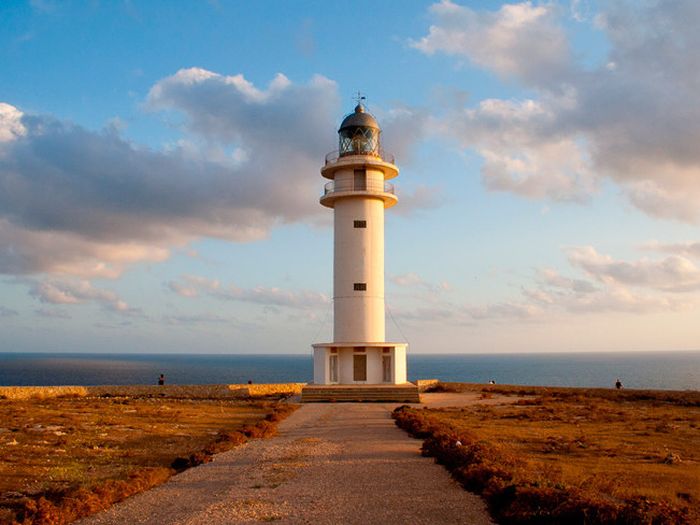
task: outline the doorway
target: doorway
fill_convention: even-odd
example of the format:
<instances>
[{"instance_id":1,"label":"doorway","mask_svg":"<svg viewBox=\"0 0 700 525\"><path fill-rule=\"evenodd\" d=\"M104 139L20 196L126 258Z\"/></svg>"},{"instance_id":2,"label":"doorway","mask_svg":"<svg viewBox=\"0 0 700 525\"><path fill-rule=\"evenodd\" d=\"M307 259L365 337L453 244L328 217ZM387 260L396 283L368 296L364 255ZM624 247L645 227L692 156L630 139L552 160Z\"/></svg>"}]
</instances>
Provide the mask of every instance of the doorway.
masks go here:
<instances>
[{"instance_id":1,"label":"doorway","mask_svg":"<svg viewBox=\"0 0 700 525\"><path fill-rule=\"evenodd\" d=\"M353 354L353 381L367 381L367 358L366 354Z\"/></svg>"},{"instance_id":2,"label":"doorway","mask_svg":"<svg viewBox=\"0 0 700 525\"><path fill-rule=\"evenodd\" d=\"M382 355L382 381L386 383L392 383L391 370L391 355Z\"/></svg>"}]
</instances>

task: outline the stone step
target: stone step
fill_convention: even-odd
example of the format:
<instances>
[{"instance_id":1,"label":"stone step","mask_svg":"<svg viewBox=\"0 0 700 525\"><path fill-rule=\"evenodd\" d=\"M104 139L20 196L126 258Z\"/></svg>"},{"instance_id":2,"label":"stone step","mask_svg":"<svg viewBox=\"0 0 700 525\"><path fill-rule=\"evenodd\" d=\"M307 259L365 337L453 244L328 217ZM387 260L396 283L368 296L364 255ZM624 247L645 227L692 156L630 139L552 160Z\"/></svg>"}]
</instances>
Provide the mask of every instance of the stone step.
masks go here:
<instances>
[{"instance_id":1,"label":"stone step","mask_svg":"<svg viewBox=\"0 0 700 525\"><path fill-rule=\"evenodd\" d=\"M416 403L420 402L418 390L415 385L399 385L395 386L389 385L307 385L302 390L302 402L395 402Z\"/></svg>"},{"instance_id":2,"label":"stone step","mask_svg":"<svg viewBox=\"0 0 700 525\"><path fill-rule=\"evenodd\" d=\"M414 397L399 396L393 397L368 398L362 397L342 398L334 396L320 396L314 397L302 396L301 403L326 402L375 402L398 403L420 403L420 399L418 396Z\"/></svg>"},{"instance_id":3,"label":"stone step","mask_svg":"<svg viewBox=\"0 0 700 525\"><path fill-rule=\"evenodd\" d=\"M370 393L383 394L408 393L417 391L417 389L367 389L357 390L313 389L303 388L301 392L312 393L321 393L325 394L327 393L348 394L361 393L366 394Z\"/></svg>"},{"instance_id":4,"label":"stone step","mask_svg":"<svg viewBox=\"0 0 700 525\"><path fill-rule=\"evenodd\" d=\"M400 393L357 393L353 394L328 392L329 393L302 393L302 398L304 399L318 397L356 398L395 398L399 397L416 398L418 393L408 393L404 392Z\"/></svg>"}]
</instances>

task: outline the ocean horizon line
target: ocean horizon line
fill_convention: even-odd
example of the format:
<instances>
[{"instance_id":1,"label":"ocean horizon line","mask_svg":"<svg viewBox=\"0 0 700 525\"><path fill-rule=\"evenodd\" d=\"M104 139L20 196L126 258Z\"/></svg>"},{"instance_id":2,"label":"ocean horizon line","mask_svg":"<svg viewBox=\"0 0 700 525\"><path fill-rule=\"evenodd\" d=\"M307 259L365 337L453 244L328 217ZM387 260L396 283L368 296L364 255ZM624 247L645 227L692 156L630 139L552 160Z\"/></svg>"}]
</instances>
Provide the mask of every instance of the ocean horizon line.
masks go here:
<instances>
[{"instance_id":1,"label":"ocean horizon line","mask_svg":"<svg viewBox=\"0 0 700 525\"><path fill-rule=\"evenodd\" d=\"M167 352L151 351L147 352L129 351L118 352L112 351L38 351L4 350L0 351L0 355L98 355L151 356L267 356L302 356L307 357L312 354L311 348L308 353L304 352L218 352L214 353L200 352ZM489 352L409 352L410 355L419 356L488 356L533 355L567 355L590 354L615 354L632 355L637 354L700 353L700 348L696 349L628 350L574 350L501 352L497 351Z\"/></svg>"},{"instance_id":2,"label":"ocean horizon line","mask_svg":"<svg viewBox=\"0 0 700 525\"><path fill-rule=\"evenodd\" d=\"M250 380L256 383L275 383L295 381L309 382L313 379L312 354L195 353L21 352L0 353L0 385L48 385L148 384L157 381L159 374L165 374L167 384L192 384L245 383ZM620 378L626 387L645 389L700 389L700 351L668 350L640 352L586 352L492 353L408 354L408 380L438 378L445 382L496 383L503 384L599 387L610 387Z\"/></svg>"}]
</instances>

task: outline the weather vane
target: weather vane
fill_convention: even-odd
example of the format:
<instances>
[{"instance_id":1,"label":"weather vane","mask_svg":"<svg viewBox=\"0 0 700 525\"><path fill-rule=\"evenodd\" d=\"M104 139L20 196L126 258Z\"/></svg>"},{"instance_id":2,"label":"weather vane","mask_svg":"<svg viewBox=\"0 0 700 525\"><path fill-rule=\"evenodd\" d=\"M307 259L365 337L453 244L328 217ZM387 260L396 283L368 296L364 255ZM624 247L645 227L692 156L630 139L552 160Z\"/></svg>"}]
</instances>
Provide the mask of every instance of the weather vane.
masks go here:
<instances>
[{"instance_id":1,"label":"weather vane","mask_svg":"<svg viewBox=\"0 0 700 525\"><path fill-rule=\"evenodd\" d=\"M360 105L362 104L362 101L366 100L366 96L362 95L360 91L358 91L355 97L355 100L359 106Z\"/></svg>"}]
</instances>

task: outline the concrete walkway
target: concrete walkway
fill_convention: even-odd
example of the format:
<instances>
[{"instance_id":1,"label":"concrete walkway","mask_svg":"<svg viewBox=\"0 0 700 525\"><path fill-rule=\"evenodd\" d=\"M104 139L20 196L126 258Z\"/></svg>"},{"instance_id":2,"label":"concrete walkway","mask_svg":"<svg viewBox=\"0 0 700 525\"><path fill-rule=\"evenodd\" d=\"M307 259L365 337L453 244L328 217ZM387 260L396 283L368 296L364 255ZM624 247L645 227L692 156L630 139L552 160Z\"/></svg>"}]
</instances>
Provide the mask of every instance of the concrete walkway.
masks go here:
<instances>
[{"instance_id":1,"label":"concrete walkway","mask_svg":"<svg viewBox=\"0 0 700 525\"><path fill-rule=\"evenodd\" d=\"M129 499L108 510L79 522L83 525L140 523L197 525L273 522L284 524L464 524L477 525L491 523L481 499L465 491L450 478L447 471L419 453L420 443L395 426L389 415L395 404L306 404L281 424L279 436L268 440L256 440L228 452L216 456L214 462L182 472L163 485Z\"/></svg>"}]
</instances>

